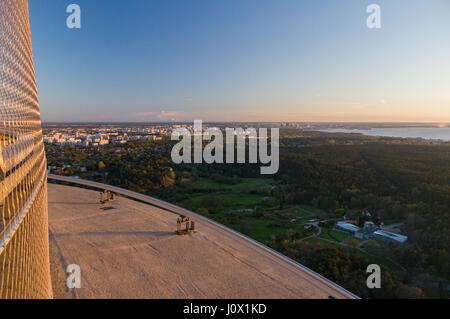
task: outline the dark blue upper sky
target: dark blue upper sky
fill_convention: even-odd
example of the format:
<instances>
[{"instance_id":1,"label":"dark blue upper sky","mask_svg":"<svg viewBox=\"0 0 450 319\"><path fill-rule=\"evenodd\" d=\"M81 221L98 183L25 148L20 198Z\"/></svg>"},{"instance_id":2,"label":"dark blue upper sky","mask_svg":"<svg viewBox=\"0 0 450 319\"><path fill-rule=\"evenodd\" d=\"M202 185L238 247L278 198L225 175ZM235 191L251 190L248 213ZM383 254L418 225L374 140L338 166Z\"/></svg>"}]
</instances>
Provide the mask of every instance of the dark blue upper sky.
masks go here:
<instances>
[{"instance_id":1,"label":"dark blue upper sky","mask_svg":"<svg viewBox=\"0 0 450 319\"><path fill-rule=\"evenodd\" d=\"M386 0L382 1L346 0L131 0L124 1L92 0L30 0L31 29L42 117L44 121L115 121L218 120L262 121L267 120L392 121L450 121L450 0ZM79 4L82 10L82 29L74 30L66 28L66 6L71 3ZM377 2L381 7L382 29L371 30L366 27L366 6Z\"/></svg>"}]
</instances>

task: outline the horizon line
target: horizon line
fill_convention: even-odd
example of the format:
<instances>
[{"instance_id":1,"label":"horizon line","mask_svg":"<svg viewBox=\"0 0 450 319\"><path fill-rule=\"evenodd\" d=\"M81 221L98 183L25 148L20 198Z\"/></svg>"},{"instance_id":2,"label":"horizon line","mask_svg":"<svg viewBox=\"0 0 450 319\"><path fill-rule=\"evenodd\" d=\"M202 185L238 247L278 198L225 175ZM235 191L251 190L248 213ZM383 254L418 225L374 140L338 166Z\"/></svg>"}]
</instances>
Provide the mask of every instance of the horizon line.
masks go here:
<instances>
[{"instance_id":1,"label":"horizon line","mask_svg":"<svg viewBox=\"0 0 450 319\"><path fill-rule=\"evenodd\" d=\"M449 124L450 126L450 122L436 121L424 121L420 122L412 121L201 121L204 123L286 123L309 124L314 124L318 123L325 124ZM146 124L171 123L175 124L182 123L192 123L195 121L42 121L42 124L127 124L125 123L134 124Z\"/></svg>"}]
</instances>

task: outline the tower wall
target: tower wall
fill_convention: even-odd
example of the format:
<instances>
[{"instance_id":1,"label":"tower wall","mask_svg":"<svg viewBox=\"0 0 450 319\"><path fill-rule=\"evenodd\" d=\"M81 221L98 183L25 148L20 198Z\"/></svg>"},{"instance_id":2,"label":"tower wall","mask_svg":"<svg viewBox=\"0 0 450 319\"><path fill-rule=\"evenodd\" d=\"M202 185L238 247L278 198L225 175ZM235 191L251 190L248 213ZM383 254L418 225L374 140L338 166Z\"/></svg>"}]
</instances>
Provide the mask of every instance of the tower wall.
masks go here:
<instances>
[{"instance_id":1,"label":"tower wall","mask_svg":"<svg viewBox=\"0 0 450 319\"><path fill-rule=\"evenodd\" d=\"M28 5L27 0L0 0L0 201L0 298L52 298L49 258L46 165L33 61Z\"/></svg>"}]
</instances>

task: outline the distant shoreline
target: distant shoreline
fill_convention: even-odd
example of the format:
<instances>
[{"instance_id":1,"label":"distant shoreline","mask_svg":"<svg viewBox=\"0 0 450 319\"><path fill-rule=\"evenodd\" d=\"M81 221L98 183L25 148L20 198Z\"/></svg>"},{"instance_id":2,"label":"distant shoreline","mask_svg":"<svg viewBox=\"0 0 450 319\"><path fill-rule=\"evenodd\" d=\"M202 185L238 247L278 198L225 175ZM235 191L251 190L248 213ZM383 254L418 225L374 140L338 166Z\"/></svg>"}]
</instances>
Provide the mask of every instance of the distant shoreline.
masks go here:
<instances>
[{"instance_id":1,"label":"distant shoreline","mask_svg":"<svg viewBox=\"0 0 450 319\"><path fill-rule=\"evenodd\" d=\"M385 127L381 128L352 129L340 128L334 128L322 129L316 130L321 132L330 133L362 134L368 136L388 137L399 138L403 138L422 139L427 140L446 141L444 142L450 141L450 127L393 127L391 128Z\"/></svg>"},{"instance_id":2,"label":"distant shoreline","mask_svg":"<svg viewBox=\"0 0 450 319\"><path fill-rule=\"evenodd\" d=\"M259 125L266 124L276 125L289 127L296 126L300 128L337 128L360 129L383 128L406 128L410 127L419 128L450 128L450 123L446 122L268 122L258 121L254 122L244 121L227 121L223 122L219 121L204 121L205 124L215 124L217 125L230 123L249 124L255 124ZM77 126L87 126L110 125L167 125L188 124L192 124L192 121L174 121L170 122L166 121L142 122L90 122L42 122L42 126L49 127L62 125Z\"/></svg>"}]
</instances>

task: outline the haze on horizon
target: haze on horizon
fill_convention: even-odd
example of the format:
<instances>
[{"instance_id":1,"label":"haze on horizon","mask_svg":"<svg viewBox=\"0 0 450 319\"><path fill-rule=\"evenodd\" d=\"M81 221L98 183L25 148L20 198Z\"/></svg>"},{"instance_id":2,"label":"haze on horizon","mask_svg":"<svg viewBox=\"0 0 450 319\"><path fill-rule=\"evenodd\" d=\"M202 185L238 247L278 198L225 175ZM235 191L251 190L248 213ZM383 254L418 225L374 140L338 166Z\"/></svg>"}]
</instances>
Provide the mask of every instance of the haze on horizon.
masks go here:
<instances>
[{"instance_id":1,"label":"haze on horizon","mask_svg":"<svg viewBox=\"0 0 450 319\"><path fill-rule=\"evenodd\" d=\"M248 0L208 0L168 1L153 0L111 1L104 0L44 1L30 0L31 29L41 114L44 122L128 122L192 121L197 118L205 121L241 121L258 122L271 121L372 122L450 122L450 2L445 0L411 1L371 0L350 1ZM82 29L72 31L66 27L66 7L71 3L78 3L82 10ZM381 6L382 29L367 29L366 24L366 6L374 2Z\"/></svg>"}]
</instances>

